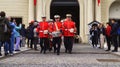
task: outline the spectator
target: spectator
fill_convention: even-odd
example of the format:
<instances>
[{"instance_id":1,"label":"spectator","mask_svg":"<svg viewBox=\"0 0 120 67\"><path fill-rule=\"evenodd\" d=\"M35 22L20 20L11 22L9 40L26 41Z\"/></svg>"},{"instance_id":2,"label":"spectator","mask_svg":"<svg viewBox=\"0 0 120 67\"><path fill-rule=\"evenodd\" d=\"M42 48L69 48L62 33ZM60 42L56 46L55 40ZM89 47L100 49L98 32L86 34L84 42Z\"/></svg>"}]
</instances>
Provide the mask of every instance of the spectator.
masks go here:
<instances>
[{"instance_id":1,"label":"spectator","mask_svg":"<svg viewBox=\"0 0 120 67\"><path fill-rule=\"evenodd\" d=\"M6 17L6 13L3 11L1 11L0 14L0 57L2 55L1 52L1 47L3 43L4 45L4 49L5 53L4 51L5 56L8 55L8 47L9 45L7 44L10 44L11 31L11 27L10 26L9 21Z\"/></svg>"},{"instance_id":2,"label":"spectator","mask_svg":"<svg viewBox=\"0 0 120 67\"><path fill-rule=\"evenodd\" d=\"M104 48L105 36L105 28L103 24L102 23L99 25L99 29L100 41L100 48Z\"/></svg>"},{"instance_id":3,"label":"spectator","mask_svg":"<svg viewBox=\"0 0 120 67\"><path fill-rule=\"evenodd\" d=\"M117 40L117 36L118 32L117 34L118 27L118 23L114 21L116 20L112 19L111 21L112 25L111 35L112 37L112 41L114 46L114 50L111 51L114 52L118 52L118 45Z\"/></svg>"},{"instance_id":4,"label":"spectator","mask_svg":"<svg viewBox=\"0 0 120 67\"><path fill-rule=\"evenodd\" d=\"M34 27L35 25L33 32L34 30L34 40L33 38L34 49L37 50L38 39L37 28L37 22L34 22Z\"/></svg>"},{"instance_id":5,"label":"spectator","mask_svg":"<svg viewBox=\"0 0 120 67\"><path fill-rule=\"evenodd\" d=\"M33 29L34 31L34 24L33 26L34 21L32 21L28 24L30 25L27 27L27 37L28 39L27 43L28 47L33 48L33 44L34 34Z\"/></svg>"},{"instance_id":6,"label":"spectator","mask_svg":"<svg viewBox=\"0 0 120 67\"><path fill-rule=\"evenodd\" d=\"M11 17L8 17L9 22L12 30L11 33L11 35L9 47L9 51L10 55L13 55L14 47L15 39L14 35L15 37L15 26L16 26L14 22L11 22Z\"/></svg>"},{"instance_id":7,"label":"spectator","mask_svg":"<svg viewBox=\"0 0 120 67\"><path fill-rule=\"evenodd\" d=\"M118 45L120 48L120 20L118 23L119 26L118 27Z\"/></svg>"},{"instance_id":8,"label":"spectator","mask_svg":"<svg viewBox=\"0 0 120 67\"><path fill-rule=\"evenodd\" d=\"M96 47L97 48L98 41L99 35L99 33L97 25L92 25L92 28L90 29L90 33L92 41L93 48Z\"/></svg>"},{"instance_id":9,"label":"spectator","mask_svg":"<svg viewBox=\"0 0 120 67\"><path fill-rule=\"evenodd\" d=\"M106 23L106 27L105 32L106 30L105 34L106 32L106 37L108 49L105 51L110 51L111 49L111 34L110 36L111 28L110 23Z\"/></svg>"},{"instance_id":10,"label":"spectator","mask_svg":"<svg viewBox=\"0 0 120 67\"><path fill-rule=\"evenodd\" d=\"M20 23L18 27L14 18L13 22L17 25L15 25L15 36L16 42L15 47L15 51L20 51L20 33L19 32L22 26Z\"/></svg>"},{"instance_id":11,"label":"spectator","mask_svg":"<svg viewBox=\"0 0 120 67\"><path fill-rule=\"evenodd\" d=\"M22 27L20 31L21 39L21 46L24 47L25 47L26 41L26 36L27 32L25 28L25 24L22 24Z\"/></svg>"}]
</instances>

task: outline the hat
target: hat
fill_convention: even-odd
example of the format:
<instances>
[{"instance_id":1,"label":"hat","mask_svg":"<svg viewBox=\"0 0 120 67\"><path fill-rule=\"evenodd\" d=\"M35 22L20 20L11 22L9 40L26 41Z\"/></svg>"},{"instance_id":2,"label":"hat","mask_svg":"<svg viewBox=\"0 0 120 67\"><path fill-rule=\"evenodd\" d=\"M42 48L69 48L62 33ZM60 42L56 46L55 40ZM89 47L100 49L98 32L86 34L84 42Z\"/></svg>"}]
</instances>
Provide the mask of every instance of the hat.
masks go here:
<instances>
[{"instance_id":1,"label":"hat","mask_svg":"<svg viewBox=\"0 0 120 67\"><path fill-rule=\"evenodd\" d=\"M70 14L66 14L66 17L72 17L72 15Z\"/></svg>"},{"instance_id":2,"label":"hat","mask_svg":"<svg viewBox=\"0 0 120 67\"><path fill-rule=\"evenodd\" d=\"M34 22L34 25L37 26L38 24L38 22Z\"/></svg>"},{"instance_id":3,"label":"hat","mask_svg":"<svg viewBox=\"0 0 120 67\"><path fill-rule=\"evenodd\" d=\"M45 18L47 17L43 15L43 16L40 17Z\"/></svg>"},{"instance_id":4,"label":"hat","mask_svg":"<svg viewBox=\"0 0 120 67\"><path fill-rule=\"evenodd\" d=\"M60 16L59 15L55 15L54 18L60 18Z\"/></svg>"},{"instance_id":5,"label":"hat","mask_svg":"<svg viewBox=\"0 0 120 67\"><path fill-rule=\"evenodd\" d=\"M30 23L34 23L34 20L33 20L31 21L30 22Z\"/></svg>"}]
</instances>

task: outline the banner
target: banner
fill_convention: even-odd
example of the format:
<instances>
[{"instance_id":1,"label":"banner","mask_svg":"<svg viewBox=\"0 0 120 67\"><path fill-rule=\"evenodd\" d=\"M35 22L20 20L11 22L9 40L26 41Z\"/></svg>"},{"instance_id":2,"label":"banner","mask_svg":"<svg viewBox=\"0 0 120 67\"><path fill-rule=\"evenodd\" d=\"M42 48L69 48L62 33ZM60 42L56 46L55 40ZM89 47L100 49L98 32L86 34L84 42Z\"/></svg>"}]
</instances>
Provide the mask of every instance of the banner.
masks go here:
<instances>
[{"instance_id":1,"label":"banner","mask_svg":"<svg viewBox=\"0 0 120 67\"><path fill-rule=\"evenodd\" d=\"M37 2L37 0L34 0L34 6L36 6Z\"/></svg>"},{"instance_id":2,"label":"banner","mask_svg":"<svg viewBox=\"0 0 120 67\"><path fill-rule=\"evenodd\" d=\"M100 0L98 0L98 6L100 6Z\"/></svg>"}]
</instances>

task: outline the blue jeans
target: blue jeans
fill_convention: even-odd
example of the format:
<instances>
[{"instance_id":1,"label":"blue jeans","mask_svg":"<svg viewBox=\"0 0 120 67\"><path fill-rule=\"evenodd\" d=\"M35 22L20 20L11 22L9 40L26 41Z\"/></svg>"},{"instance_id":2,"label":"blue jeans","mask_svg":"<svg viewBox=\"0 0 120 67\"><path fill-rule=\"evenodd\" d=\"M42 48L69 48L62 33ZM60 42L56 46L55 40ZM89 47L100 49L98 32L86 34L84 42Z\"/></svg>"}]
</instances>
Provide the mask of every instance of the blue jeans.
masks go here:
<instances>
[{"instance_id":1,"label":"blue jeans","mask_svg":"<svg viewBox=\"0 0 120 67\"><path fill-rule=\"evenodd\" d=\"M5 42L4 45L4 50L5 54L8 53L9 49L9 45L10 43L9 42Z\"/></svg>"},{"instance_id":2,"label":"blue jeans","mask_svg":"<svg viewBox=\"0 0 120 67\"><path fill-rule=\"evenodd\" d=\"M15 38L13 34L10 39L9 50L10 53L13 53L14 49L14 44Z\"/></svg>"}]
</instances>

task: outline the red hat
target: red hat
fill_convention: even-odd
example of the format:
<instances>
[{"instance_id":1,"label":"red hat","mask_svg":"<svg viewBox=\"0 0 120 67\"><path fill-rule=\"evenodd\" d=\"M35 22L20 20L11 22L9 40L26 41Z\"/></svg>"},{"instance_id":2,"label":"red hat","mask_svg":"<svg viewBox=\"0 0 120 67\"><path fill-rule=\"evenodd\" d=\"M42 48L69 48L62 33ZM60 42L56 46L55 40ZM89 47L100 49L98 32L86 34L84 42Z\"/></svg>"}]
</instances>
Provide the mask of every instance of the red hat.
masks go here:
<instances>
[{"instance_id":1,"label":"red hat","mask_svg":"<svg viewBox=\"0 0 120 67\"><path fill-rule=\"evenodd\" d=\"M34 20L33 20L29 23L34 23Z\"/></svg>"}]
</instances>

